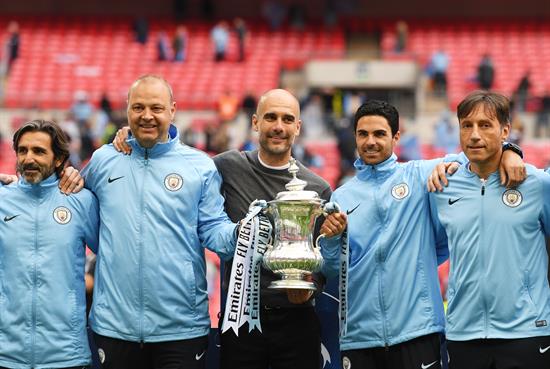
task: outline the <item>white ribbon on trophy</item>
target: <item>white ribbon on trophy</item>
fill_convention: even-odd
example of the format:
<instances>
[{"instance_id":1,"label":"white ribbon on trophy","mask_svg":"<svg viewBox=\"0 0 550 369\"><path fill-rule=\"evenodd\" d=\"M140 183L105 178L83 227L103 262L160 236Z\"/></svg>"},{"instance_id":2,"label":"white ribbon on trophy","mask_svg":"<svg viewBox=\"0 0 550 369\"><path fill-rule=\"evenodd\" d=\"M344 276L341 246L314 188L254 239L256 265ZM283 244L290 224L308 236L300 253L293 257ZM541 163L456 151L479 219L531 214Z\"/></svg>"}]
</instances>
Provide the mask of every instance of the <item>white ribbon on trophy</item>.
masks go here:
<instances>
[{"instance_id":1,"label":"white ribbon on trophy","mask_svg":"<svg viewBox=\"0 0 550 369\"><path fill-rule=\"evenodd\" d=\"M254 201L251 206L248 215L242 220L234 255L222 327L222 334L231 328L238 337L238 329L248 321L250 331L255 328L261 330L259 312L260 300L260 273L262 257L271 239L272 225L265 215L261 213L266 206L265 201Z\"/></svg>"},{"instance_id":2,"label":"white ribbon on trophy","mask_svg":"<svg viewBox=\"0 0 550 369\"><path fill-rule=\"evenodd\" d=\"M346 226L341 236L342 246L341 244L340 262L339 285L339 328L340 336L344 336L347 332L347 307L348 303L347 296L348 281L349 259L349 254L348 231Z\"/></svg>"}]
</instances>

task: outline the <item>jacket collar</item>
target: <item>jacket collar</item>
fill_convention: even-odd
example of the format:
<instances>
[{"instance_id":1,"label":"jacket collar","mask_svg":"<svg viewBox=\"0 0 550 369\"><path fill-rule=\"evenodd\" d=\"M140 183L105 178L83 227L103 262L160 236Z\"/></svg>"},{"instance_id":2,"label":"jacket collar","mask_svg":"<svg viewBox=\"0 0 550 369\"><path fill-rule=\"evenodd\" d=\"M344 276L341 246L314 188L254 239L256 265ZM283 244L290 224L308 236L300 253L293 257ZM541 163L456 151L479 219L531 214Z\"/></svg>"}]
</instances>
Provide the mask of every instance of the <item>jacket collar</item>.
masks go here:
<instances>
[{"instance_id":1,"label":"jacket collar","mask_svg":"<svg viewBox=\"0 0 550 369\"><path fill-rule=\"evenodd\" d=\"M169 137L168 141L164 142L159 142L155 144L152 148L147 149L142 147L138 142L136 138L131 135L131 131L129 134L129 137L127 141L132 148L132 155L137 155L141 157L147 156L149 158L158 157L171 150L179 141L179 134L177 129L175 125L171 124L169 130Z\"/></svg>"},{"instance_id":2,"label":"jacket collar","mask_svg":"<svg viewBox=\"0 0 550 369\"><path fill-rule=\"evenodd\" d=\"M471 171L470 166L470 162L468 161L467 163L463 164L460 168L463 172L465 176L471 178L475 178L473 177L480 179L480 178L475 172ZM488 176L487 181L487 182L491 182L495 180L496 180L500 181L500 177L498 169L497 171L493 172Z\"/></svg>"},{"instance_id":3,"label":"jacket collar","mask_svg":"<svg viewBox=\"0 0 550 369\"><path fill-rule=\"evenodd\" d=\"M38 196L49 191L53 189L57 189L59 181L56 172L50 176L42 181L36 184L32 184L26 181L22 175L19 180L18 185L23 191L34 194Z\"/></svg>"},{"instance_id":4,"label":"jacket collar","mask_svg":"<svg viewBox=\"0 0 550 369\"><path fill-rule=\"evenodd\" d=\"M390 176L394 172L398 165L397 160L397 156L393 153L389 158L382 162L374 165L366 164L360 157L355 161L354 165L357 171L357 177L361 180L365 181L375 179L385 179Z\"/></svg>"}]
</instances>

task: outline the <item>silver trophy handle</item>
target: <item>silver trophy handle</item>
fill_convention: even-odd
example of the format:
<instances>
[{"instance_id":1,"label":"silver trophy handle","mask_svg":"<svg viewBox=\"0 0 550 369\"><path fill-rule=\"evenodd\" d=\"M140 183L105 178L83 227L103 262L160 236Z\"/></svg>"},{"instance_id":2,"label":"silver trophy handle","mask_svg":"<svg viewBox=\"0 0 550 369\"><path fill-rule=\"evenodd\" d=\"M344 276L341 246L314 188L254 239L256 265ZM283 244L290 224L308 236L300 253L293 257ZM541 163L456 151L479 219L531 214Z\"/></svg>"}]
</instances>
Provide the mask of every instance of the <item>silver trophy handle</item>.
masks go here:
<instances>
[{"instance_id":1,"label":"silver trophy handle","mask_svg":"<svg viewBox=\"0 0 550 369\"><path fill-rule=\"evenodd\" d=\"M327 202L323 207L322 211L324 216L327 216L334 213L340 212L341 209L339 205L335 202ZM326 237L326 235L324 234L320 234L317 238L315 242L315 247L319 249L320 249L320 245L319 243L321 239Z\"/></svg>"}]
</instances>

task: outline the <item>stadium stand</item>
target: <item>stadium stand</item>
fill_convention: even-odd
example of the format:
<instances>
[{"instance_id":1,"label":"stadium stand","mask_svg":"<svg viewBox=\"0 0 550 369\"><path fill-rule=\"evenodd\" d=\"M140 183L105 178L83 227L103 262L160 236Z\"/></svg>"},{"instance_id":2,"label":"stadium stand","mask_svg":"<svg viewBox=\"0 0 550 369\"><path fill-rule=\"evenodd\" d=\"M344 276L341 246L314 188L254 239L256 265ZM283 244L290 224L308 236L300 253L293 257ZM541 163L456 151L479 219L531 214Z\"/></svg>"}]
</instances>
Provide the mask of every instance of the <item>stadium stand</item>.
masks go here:
<instances>
[{"instance_id":1,"label":"stadium stand","mask_svg":"<svg viewBox=\"0 0 550 369\"><path fill-rule=\"evenodd\" d=\"M325 31L319 26L313 26L301 32L286 29L275 33L270 32L261 24L250 24L251 36L245 63L237 63L237 41L235 35L231 35L227 62L215 63L209 33L212 23L196 21L187 23L189 31L188 59L183 63L157 62L154 38L162 30L172 34L177 25L172 21L155 19L150 26L150 42L143 46L132 39L131 19L127 18L24 18L20 20L22 45L21 56L11 71L6 93L5 106L10 107L67 108L71 104L75 91L82 90L88 92L92 102L97 102L103 92L107 92L111 97L116 108L124 104L127 87L137 76L146 73L160 73L173 84L180 109L210 109L214 107L219 95L228 88L240 97L249 90L257 94L278 85L280 68L297 68L310 58L343 58L345 45L343 31Z\"/></svg>"},{"instance_id":2,"label":"stadium stand","mask_svg":"<svg viewBox=\"0 0 550 369\"><path fill-rule=\"evenodd\" d=\"M393 50L395 39L395 26L393 22L384 22L380 25L382 31L381 47L385 58L412 57L425 66L433 53L438 50L444 50L451 58L448 74L448 95L450 106L454 107L466 94L477 86L475 80L476 68L483 54L489 53L495 64L495 80L494 89L512 95L526 69L531 71L532 95L540 96L550 85L550 78L545 71L550 63L550 23L541 21L499 20L484 21L476 20L451 20L447 21L424 20L422 21L409 21L409 38L406 56L394 54Z\"/></svg>"}]
</instances>

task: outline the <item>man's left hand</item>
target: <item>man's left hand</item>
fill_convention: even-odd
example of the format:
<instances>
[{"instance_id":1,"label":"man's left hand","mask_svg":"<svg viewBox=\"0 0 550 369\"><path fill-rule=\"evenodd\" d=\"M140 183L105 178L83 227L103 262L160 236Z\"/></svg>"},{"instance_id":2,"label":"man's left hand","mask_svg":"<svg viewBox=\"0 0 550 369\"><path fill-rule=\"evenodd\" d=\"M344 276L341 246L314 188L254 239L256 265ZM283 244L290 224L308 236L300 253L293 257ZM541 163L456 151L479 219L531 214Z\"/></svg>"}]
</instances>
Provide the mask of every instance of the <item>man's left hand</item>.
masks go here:
<instances>
[{"instance_id":1,"label":"man's left hand","mask_svg":"<svg viewBox=\"0 0 550 369\"><path fill-rule=\"evenodd\" d=\"M337 213L332 213L326 216L324 221L320 229L321 234L328 238L333 237L342 233L345 228L347 224L347 217L345 213L341 212L335 212Z\"/></svg>"},{"instance_id":2,"label":"man's left hand","mask_svg":"<svg viewBox=\"0 0 550 369\"><path fill-rule=\"evenodd\" d=\"M84 180L80 174L78 170L72 167L66 167L62 172L60 178L59 185L60 191L66 195L70 195L72 193L77 193L81 191L84 186Z\"/></svg>"}]
</instances>

